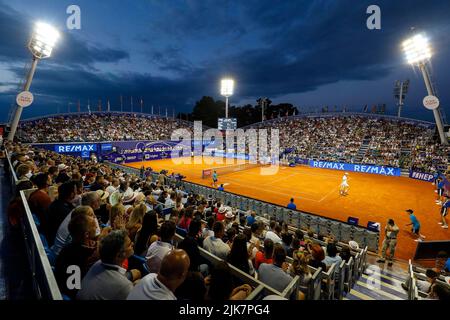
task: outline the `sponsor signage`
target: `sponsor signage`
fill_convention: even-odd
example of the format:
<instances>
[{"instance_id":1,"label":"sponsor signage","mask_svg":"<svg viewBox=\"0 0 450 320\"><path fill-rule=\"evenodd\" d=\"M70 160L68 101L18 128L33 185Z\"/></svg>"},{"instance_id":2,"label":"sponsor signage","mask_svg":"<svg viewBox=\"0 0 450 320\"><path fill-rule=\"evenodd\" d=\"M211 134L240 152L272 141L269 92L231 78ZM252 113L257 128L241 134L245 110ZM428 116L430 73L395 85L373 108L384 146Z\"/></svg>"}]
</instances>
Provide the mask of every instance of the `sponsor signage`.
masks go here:
<instances>
[{"instance_id":1,"label":"sponsor signage","mask_svg":"<svg viewBox=\"0 0 450 320\"><path fill-rule=\"evenodd\" d=\"M32 93L28 91L23 91L19 93L16 98L16 103L21 107L25 107L23 108L30 106L33 102L34 98Z\"/></svg>"},{"instance_id":2,"label":"sponsor signage","mask_svg":"<svg viewBox=\"0 0 450 320\"><path fill-rule=\"evenodd\" d=\"M113 147L112 144L102 144L101 147L101 151L112 151Z\"/></svg>"},{"instance_id":3,"label":"sponsor signage","mask_svg":"<svg viewBox=\"0 0 450 320\"><path fill-rule=\"evenodd\" d=\"M423 103L426 109L427 108L429 110L434 110L438 108L440 104L439 100L436 96L430 95L428 96L427 96L423 99Z\"/></svg>"},{"instance_id":4,"label":"sponsor signage","mask_svg":"<svg viewBox=\"0 0 450 320\"><path fill-rule=\"evenodd\" d=\"M318 161L310 160L309 163L310 167L326 169L332 169L336 170L356 172L376 174L391 176L400 176L401 172L400 168L387 167L383 166L367 165L361 165L355 164L341 163L322 161Z\"/></svg>"},{"instance_id":5,"label":"sponsor signage","mask_svg":"<svg viewBox=\"0 0 450 320\"><path fill-rule=\"evenodd\" d=\"M69 144L67 145L56 145L54 146L54 150L59 153L73 153L92 152L96 152L97 150L97 145L95 144Z\"/></svg>"},{"instance_id":6,"label":"sponsor signage","mask_svg":"<svg viewBox=\"0 0 450 320\"><path fill-rule=\"evenodd\" d=\"M433 174L425 173L414 171L410 171L410 175L409 176L410 178L420 180L429 182L433 182L434 180L434 176Z\"/></svg>"}]
</instances>

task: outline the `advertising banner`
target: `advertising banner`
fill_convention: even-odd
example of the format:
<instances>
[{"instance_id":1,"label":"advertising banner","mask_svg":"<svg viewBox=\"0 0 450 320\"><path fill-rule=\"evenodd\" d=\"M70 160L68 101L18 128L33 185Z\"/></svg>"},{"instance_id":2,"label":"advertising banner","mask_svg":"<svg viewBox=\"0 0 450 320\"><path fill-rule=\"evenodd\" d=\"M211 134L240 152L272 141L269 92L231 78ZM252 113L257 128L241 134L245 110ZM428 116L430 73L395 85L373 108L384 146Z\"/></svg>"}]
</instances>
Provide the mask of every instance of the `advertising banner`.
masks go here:
<instances>
[{"instance_id":1,"label":"advertising banner","mask_svg":"<svg viewBox=\"0 0 450 320\"><path fill-rule=\"evenodd\" d=\"M433 182L434 180L434 176L433 174L425 173L414 171L410 171L409 177L413 179L415 179L429 182Z\"/></svg>"},{"instance_id":2,"label":"advertising banner","mask_svg":"<svg viewBox=\"0 0 450 320\"><path fill-rule=\"evenodd\" d=\"M355 164L341 163L322 161L318 161L310 160L309 165L310 167L326 169L331 169L344 171L355 172L367 173L384 175L391 176L400 176L401 172L400 168L387 167L383 166L367 165L359 165Z\"/></svg>"}]
</instances>

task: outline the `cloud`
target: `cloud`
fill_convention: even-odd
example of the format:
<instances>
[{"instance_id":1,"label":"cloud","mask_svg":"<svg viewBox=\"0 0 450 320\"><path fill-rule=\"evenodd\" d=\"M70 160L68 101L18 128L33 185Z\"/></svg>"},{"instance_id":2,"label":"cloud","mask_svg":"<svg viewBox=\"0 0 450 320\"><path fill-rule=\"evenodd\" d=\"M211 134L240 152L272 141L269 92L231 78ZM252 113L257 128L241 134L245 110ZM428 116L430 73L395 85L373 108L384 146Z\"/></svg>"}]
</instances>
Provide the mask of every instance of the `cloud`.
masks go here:
<instances>
[{"instance_id":1,"label":"cloud","mask_svg":"<svg viewBox=\"0 0 450 320\"><path fill-rule=\"evenodd\" d=\"M109 48L97 43L89 43L78 38L73 34L68 32L64 32L62 28L62 36L54 50L54 54L52 58L52 63L67 64L78 66L88 67L98 62L107 63L117 62L123 59L128 59L129 55L126 51L118 49ZM0 1L0 37L2 40L0 43L0 58L12 61L22 61L29 58L30 54L25 47L28 42L31 31L33 27L30 21L32 20Z\"/></svg>"},{"instance_id":2,"label":"cloud","mask_svg":"<svg viewBox=\"0 0 450 320\"><path fill-rule=\"evenodd\" d=\"M410 0L407 5L399 1L377 1L382 10L382 30L370 31L366 28L366 8L372 3L368 1L333 1L321 0L286 1L275 4L270 0L252 0L233 2L228 0L174 1L167 2L151 1L153 15L146 33L134 30L132 24L123 32L129 34L136 32L132 37L137 47L127 46L127 50L110 48L102 43L88 43L68 33L55 53L54 59L39 66L33 85L33 89L56 101L81 99L85 101L109 98L117 103L119 95L141 97L148 103L173 106L185 110L203 95L218 95L218 82L223 75L235 76L237 83L235 101L264 95L274 98L290 94L309 92L321 87L342 81L370 81L384 78L404 64L399 45L412 26L428 30L436 38L448 44L450 1L435 1L427 3L417 0ZM23 30L29 30L24 18L16 11L4 5L0 8L0 37L5 40L0 43L0 57L13 60L27 58L28 54L23 47L27 40ZM127 59L131 63L140 63L132 59L136 51L145 53L145 60L138 72L111 71L103 65L94 70L95 62L118 63ZM147 71L148 64L162 71L167 71L167 76L156 76ZM11 70L19 76L19 68L11 66ZM190 59L200 55L203 59ZM131 6L123 9L132 10Z\"/></svg>"}]
</instances>

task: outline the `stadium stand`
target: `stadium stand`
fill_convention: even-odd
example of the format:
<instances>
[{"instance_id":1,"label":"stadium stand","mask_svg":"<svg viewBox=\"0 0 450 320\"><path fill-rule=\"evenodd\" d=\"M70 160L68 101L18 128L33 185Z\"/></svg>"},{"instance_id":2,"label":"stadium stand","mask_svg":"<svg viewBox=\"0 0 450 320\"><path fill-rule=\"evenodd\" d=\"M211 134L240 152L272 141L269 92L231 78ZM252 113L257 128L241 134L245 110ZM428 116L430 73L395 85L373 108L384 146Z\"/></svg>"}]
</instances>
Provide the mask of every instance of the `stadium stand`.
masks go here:
<instances>
[{"instance_id":1,"label":"stadium stand","mask_svg":"<svg viewBox=\"0 0 450 320\"><path fill-rule=\"evenodd\" d=\"M246 273L237 266L227 263L234 287L247 283L251 288L242 299L260 300L269 294L291 299L366 299L376 288L369 288L361 280L373 267L367 263L368 242L363 238L372 236L370 231L352 226L346 230L336 221L321 219L306 213L294 212L269 204L185 182L181 183L171 176L159 179L165 173L152 173L150 177L144 180L139 179L139 170L110 164L99 164L91 161L58 154L51 151L38 150L24 145L6 143L8 166L11 172L11 184L20 194L23 210L19 212L10 212L10 222L18 218L29 247L31 259L30 264L34 275L36 293L39 298L59 300L67 297L62 295L52 271L54 258L43 230L41 221L32 214L27 198L32 192L20 189L29 188L39 172L48 172L49 167L63 164L69 168L56 174L55 181L61 175L68 175L69 179L81 181L83 175L103 175L107 182L103 185L103 189L109 188L114 177L120 179L120 185L115 192L110 187L111 197L104 197L104 205L95 210L96 216L100 219L104 208L124 206L124 211L105 224L98 223L102 228L100 238L112 228L122 228L132 219L134 208L144 203L148 209L145 216L155 216L136 221L141 225L135 238L137 244L141 231L144 238L144 257L137 252L128 258L126 268L130 279L134 280L137 274L132 270L140 270L137 277L146 275L145 253L150 244L157 239L158 229L165 220L173 221L177 226L183 218L200 219L204 226L209 218L217 216L220 209L225 206L225 215L224 226L226 231L225 246L229 245L235 235L245 232L245 219L239 219L248 215L248 211L260 208L257 220L259 242L263 242L269 223L277 223L274 218L287 227L281 229L283 233L293 235L299 246L292 248L282 242L284 252L289 254L280 268L292 274L291 280L281 292ZM313 253L318 248L326 248L331 243L336 243L340 256L344 257L344 251L350 252L348 259L326 266L318 260L318 268L311 266ZM203 249L201 245L203 239L199 233L194 239L197 243L201 261L212 269L224 261ZM355 235L355 231L361 231L363 236L354 238L363 240L359 245L360 249L351 248L347 243L339 241L336 234L344 235L349 232ZM34 163L32 177L17 177L16 172L19 165L30 161ZM405 292L395 294L379 291L373 295L379 298L407 299ZM89 190L90 186L86 185L74 191L73 203L79 203L79 198ZM305 256L307 269L298 268L294 273L291 268L299 264L298 255ZM178 226L179 233L176 237L176 243L182 241L189 231ZM168 197L175 194L176 202L163 202ZM300 233L302 219L309 222L303 224L307 229ZM329 234L315 234L313 230L322 232L326 230ZM150 219L158 224L152 230ZM388 273L378 270L384 277L388 277ZM187 213L188 209L193 211L192 218ZM411 290L415 292L414 281L412 281ZM272 213L272 221L265 209ZM236 204L236 208L232 208L229 204ZM265 249L261 244L259 250ZM338 231L335 235L331 230Z\"/></svg>"},{"instance_id":2,"label":"stadium stand","mask_svg":"<svg viewBox=\"0 0 450 320\"><path fill-rule=\"evenodd\" d=\"M435 129L433 124L422 121L379 115L345 113L334 114L325 114L303 115L279 118L248 126L242 129L278 129L280 133L280 149L284 158L293 161L297 159L308 159L359 164L370 164L396 167L431 173L447 170L449 161L450 147L441 146L435 138ZM64 142L125 141L132 140L169 140L173 129L185 128L192 132L192 123L176 119L132 113L98 113L88 114L69 114L29 120L21 122L18 135L19 141L27 143Z\"/></svg>"},{"instance_id":3,"label":"stadium stand","mask_svg":"<svg viewBox=\"0 0 450 320\"><path fill-rule=\"evenodd\" d=\"M381 165L434 172L440 168L447 170L450 148L440 145L435 138L434 126L426 122L408 119L400 119L388 116L349 114L331 114L321 115L302 115L275 119L246 127L244 129L256 128L278 129L280 133L280 147L289 158L297 158L341 162Z\"/></svg>"},{"instance_id":4,"label":"stadium stand","mask_svg":"<svg viewBox=\"0 0 450 320\"><path fill-rule=\"evenodd\" d=\"M58 142L111 141L144 140L170 140L171 135L174 130L180 128L185 128L189 130L192 126L192 123L176 119L132 113L129 114L109 112L111 113L94 113L68 114L64 116L51 116L44 118L33 119L21 122L18 133L19 140L26 143Z\"/></svg>"}]
</instances>

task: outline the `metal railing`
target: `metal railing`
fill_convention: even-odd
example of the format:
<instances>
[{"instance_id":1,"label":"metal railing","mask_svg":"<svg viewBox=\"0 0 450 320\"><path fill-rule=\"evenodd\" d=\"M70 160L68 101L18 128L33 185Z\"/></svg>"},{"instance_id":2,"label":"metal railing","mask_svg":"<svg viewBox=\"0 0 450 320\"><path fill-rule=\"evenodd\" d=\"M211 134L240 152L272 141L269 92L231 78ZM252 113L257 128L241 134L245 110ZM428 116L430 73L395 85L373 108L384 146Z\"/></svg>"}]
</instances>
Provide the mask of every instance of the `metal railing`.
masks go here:
<instances>
[{"instance_id":1,"label":"metal railing","mask_svg":"<svg viewBox=\"0 0 450 320\"><path fill-rule=\"evenodd\" d=\"M20 191L20 193L25 211L25 215L22 219L22 223L21 224L24 236L27 251L27 255L31 270L33 281L33 287L38 299L57 300L63 300L61 293L58 286L51 266L42 242L27 201L24 191Z\"/></svg>"},{"instance_id":2,"label":"metal railing","mask_svg":"<svg viewBox=\"0 0 450 320\"><path fill-rule=\"evenodd\" d=\"M38 299L55 300L62 300L62 297L46 253L26 198L24 191L20 191L20 195L23 205L24 215L21 219L21 226L24 237L27 255L28 260L32 277L33 287L35 294ZM9 153L6 150L6 155L9 167L8 169L11 179L11 186L13 192L16 184L18 180L11 162Z\"/></svg>"}]
</instances>

